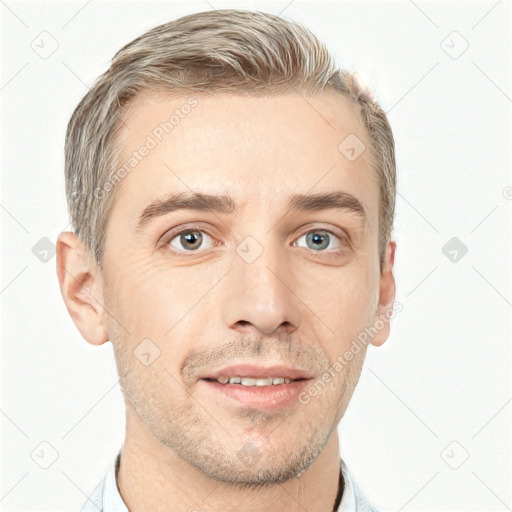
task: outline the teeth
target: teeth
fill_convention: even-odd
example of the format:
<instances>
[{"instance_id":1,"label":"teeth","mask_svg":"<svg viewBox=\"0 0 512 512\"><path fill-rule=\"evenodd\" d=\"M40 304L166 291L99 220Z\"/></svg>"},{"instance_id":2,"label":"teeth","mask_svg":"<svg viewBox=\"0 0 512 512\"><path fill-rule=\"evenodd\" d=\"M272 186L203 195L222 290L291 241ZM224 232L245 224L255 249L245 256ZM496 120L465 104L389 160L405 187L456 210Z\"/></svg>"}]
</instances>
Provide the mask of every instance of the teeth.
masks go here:
<instances>
[{"instance_id":1,"label":"teeth","mask_svg":"<svg viewBox=\"0 0 512 512\"><path fill-rule=\"evenodd\" d=\"M288 384L295 380L294 379L270 377L272 378L259 378L239 377L235 376L231 377L221 376L216 379L220 383L224 384L228 383L233 384L239 384L250 387L255 386L260 386L279 385L284 383Z\"/></svg>"}]
</instances>

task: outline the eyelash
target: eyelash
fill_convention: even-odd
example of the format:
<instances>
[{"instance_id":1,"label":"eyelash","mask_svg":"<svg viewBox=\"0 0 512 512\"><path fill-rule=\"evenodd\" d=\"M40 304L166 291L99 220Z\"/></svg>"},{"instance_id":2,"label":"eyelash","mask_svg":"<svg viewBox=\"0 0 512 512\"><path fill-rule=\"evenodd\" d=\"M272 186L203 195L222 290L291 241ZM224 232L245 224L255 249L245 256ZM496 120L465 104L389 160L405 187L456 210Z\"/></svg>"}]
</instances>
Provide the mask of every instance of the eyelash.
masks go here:
<instances>
[{"instance_id":1,"label":"eyelash","mask_svg":"<svg viewBox=\"0 0 512 512\"><path fill-rule=\"evenodd\" d=\"M307 249L314 254L320 254L324 255L337 256L345 252L350 244L348 238L344 236L340 237L331 231L326 229L317 228L313 228L300 235L292 245L296 247L296 241L311 233L320 232L325 233L336 238L340 243L340 247L336 249L316 251L312 249ZM194 256L200 253L200 250L192 251L180 251L171 248L171 242L180 236L185 234L199 232L207 234L209 237L213 238L215 237L203 228L193 226L181 230L172 234L168 242L163 243L164 248L180 256L189 257Z\"/></svg>"}]
</instances>

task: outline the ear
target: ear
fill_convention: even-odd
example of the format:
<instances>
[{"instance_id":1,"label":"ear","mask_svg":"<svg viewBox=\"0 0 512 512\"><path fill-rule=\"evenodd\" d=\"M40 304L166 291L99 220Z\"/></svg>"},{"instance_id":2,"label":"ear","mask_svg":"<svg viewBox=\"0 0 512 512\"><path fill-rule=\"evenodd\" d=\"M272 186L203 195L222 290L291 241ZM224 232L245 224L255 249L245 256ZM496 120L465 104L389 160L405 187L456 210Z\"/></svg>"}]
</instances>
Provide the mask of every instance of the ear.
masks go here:
<instances>
[{"instance_id":1,"label":"ear","mask_svg":"<svg viewBox=\"0 0 512 512\"><path fill-rule=\"evenodd\" d=\"M396 246L396 241L391 241L387 243L385 259L380 278L379 297L379 301L376 313L376 318L375 323L381 328L377 329L376 335L371 338L370 343L375 346L380 346L388 339L390 332L390 321L393 311L393 304L395 300L396 287L393 273L393 269Z\"/></svg>"},{"instance_id":2,"label":"ear","mask_svg":"<svg viewBox=\"0 0 512 512\"><path fill-rule=\"evenodd\" d=\"M94 345L100 345L109 340L103 298L103 278L100 268L90 250L74 232L61 232L57 239L56 250L56 256L57 274L61 293L70 316L84 339Z\"/></svg>"}]
</instances>

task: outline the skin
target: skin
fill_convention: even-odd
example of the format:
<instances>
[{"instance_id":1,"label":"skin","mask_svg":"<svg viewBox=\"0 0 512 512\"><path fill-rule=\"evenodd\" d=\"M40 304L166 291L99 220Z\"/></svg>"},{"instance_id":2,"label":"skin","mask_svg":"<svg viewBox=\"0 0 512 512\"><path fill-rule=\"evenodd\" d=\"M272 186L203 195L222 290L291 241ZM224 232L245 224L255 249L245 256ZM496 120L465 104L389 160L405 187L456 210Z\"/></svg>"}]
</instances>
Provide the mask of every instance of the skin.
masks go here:
<instances>
[{"instance_id":1,"label":"skin","mask_svg":"<svg viewBox=\"0 0 512 512\"><path fill-rule=\"evenodd\" d=\"M337 428L357 384L366 353L366 344L311 401L271 410L241 406L218 397L197 376L212 367L240 361L293 364L311 371L318 380L359 334L392 309L395 296L393 269L396 242L388 242L382 273L378 261L378 190L367 151L351 163L337 148L342 140L353 132L369 147L370 141L354 104L338 94L326 92L312 98L289 95L258 97L196 95L197 105L123 180L107 226L105 251L101 268L73 232L61 232L57 245L57 270L61 291L68 311L83 337L94 346L112 341L126 407L126 432L118 481L119 490L130 511L151 510L276 512L302 510L317 512L331 510L337 493L340 458ZM243 206L234 214L184 210L172 212L150 222L142 232L136 232L137 220L146 206L165 191L229 193ZM153 129L189 98L148 93L124 118L128 126L120 140L126 158L144 142ZM328 192L339 189L354 195L363 205L368 219L363 228L355 213L343 210L288 212L284 206L290 194ZM236 253L236 246L251 235L264 251L250 265ZM159 357L146 367L133 352L147 337L160 349ZM188 227L199 222L204 244L198 248L175 233L175 227ZM314 230L329 230L331 244L318 250L303 236ZM369 342L378 347L390 336L388 321ZM238 455L255 446L260 458L251 466Z\"/></svg>"}]
</instances>

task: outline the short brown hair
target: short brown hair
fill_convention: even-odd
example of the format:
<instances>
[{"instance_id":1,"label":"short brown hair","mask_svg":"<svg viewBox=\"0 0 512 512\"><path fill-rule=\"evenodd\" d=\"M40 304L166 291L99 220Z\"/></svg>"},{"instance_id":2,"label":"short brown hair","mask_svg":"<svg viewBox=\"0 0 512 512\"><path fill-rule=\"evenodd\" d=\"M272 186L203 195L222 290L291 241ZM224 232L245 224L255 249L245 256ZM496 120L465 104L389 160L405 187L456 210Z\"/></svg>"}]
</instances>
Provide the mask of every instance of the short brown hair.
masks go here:
<instances>
[{"instance_id":1,"label":"short brown hair","mask_svg":"<svg viewBox=\"0 0 512 512\"><path fill-rule=\"evenodd\" d=\"M371 140L370 155L380 192L379 211L379 258L382 271L386 245L392 234L396 191L396 170L393 135L385 113L377 103L358 98L352 88L352 73L337 67L325 46L306 28L299 24L269 13L231 9L224 9L191 14L153 28L120 49L113 58L109 69L98 78L74 111L67 128L65 147L65 169L67 202L71 223L77 235L91 250L100 266L105 244L106 226L118 187L109 188L109 193L97 194L98 189L104 191L115 173L120 151L116 141L123 126L123 116L131 101L144 90L159 90L178 95L183 92L206 93L232 93L266 95L284 93L321 94L327 87L351 99L358 108Z\"/></svg>"}]
</instances>

